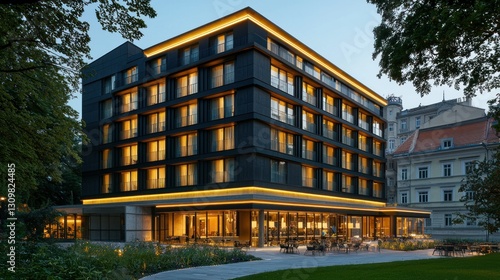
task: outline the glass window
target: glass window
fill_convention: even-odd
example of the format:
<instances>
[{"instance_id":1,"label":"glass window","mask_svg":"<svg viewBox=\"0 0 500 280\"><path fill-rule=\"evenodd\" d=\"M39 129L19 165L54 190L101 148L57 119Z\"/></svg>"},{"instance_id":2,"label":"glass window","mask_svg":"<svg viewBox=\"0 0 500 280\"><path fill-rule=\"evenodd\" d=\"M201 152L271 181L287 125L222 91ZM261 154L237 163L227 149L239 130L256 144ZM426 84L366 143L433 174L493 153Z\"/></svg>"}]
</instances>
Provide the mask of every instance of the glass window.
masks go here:
<instances>
[{"instance_id":1,"label":"glass window","mask_svg":"<svg viewBox=\"0 0 500 280\"><path fill-rule=\"evenodd\" d=\"M293 75L290 74L285 71L274 66L271 66L271 85L293 96L294 94Z\"/></svg>"},{"instance_id":2,"label":"glass window","mask_svg":"<svg viewBox=\"0 0 500 280\"><path fill-rule=\"evenodd\" d=\"M227 150L234 149L234 126L229 126L231 127L226 127L212 130L211 133L211 152Z\"/></svg>"},{"instance_id":3,"label":"glass window","mask_svg":"<svg viewBox=\"0 0 500 280\"><path fill-rule=\"evenodd\" d=\"M190 104L185 106L179 107L176 110L176 127L182 127L197 124L198 119L197 112L197 104Z\"/></svg>"},{"instance_id":4,"label":"glass window","mask_svg":"<svg viewBox=\"0 0 500 280\"><path fill-rule=\"evenodd\" d=\"M362 173L368 174L370 173L370 169L369 162L368 158L362 157L360 156L358 159L358 171Z\"/></svg>"},{"instance_id":5,"label":"glass window","mask_svg":"<svg viewBox=\"0 0 500 280\"><path fill-rule=\"evenodd\" d=\"M444 216L445 226L452 226L452 214L445 214Z\"/></svg>"},{"instance_id":6,"label":"glass window","mask_svg":"<svg viewBox=\"0 0 500 280\"><path fill-rule=\"evenodd\" d=\"M120 190L123 191L133 191L137 190L137 184L138 180L137 171L128 171L124 172L121 172L121 179Z\"/></svg>"},{"instance_id":7,"label":"glass window","mask_svg":"<svg viewBox=\"0 0 500 280\"><path fill-rule=\"evenodd\" d=\"M421 117L416 117L415 120L415 125L416 129L420 128L421 122Z\"/></svg>"},{"instance_id":8,"label":"glass window","mask_svg":"<svg viewBox=\"0 0 500 280\"><path fill-rule=\"evenodd\" d=\"M408 130L407 125L407 121L406 119L402 119L401 122L401 132L406 132Z\"/></svg>"},{"instance_id":9,"label":"glass window","mask_svg":"<svg viewBox=\"0 0 500 280\"><path fill-rule=\"evenodd\" d=\"M331 121L324 119L323 120L323 136L333 140L336 141L337 141L338 137L337 133L335 130L335 123Z\"/></svg>"},{"instance_id":10,"label":"glass window","mask_svg":"<svg viewBox=\"0 0 500 280\"><path fill-rule=\"evenodd\" d=\"M121 162L122 166L128 165L137 164L138 159L137 152L137 145L132 145L130 146L126 146L121 148L121 153L122 151L121 158Z\"/></svg>"},{"instance_id":11,"label":"glass window","mask_svg":"<svg viewBox=\"0 0 500 280\"><path fill-rule=\"evenodd\" d=\"M106 124L102 126L102 144L111 143L113 140L113 133L112 125L110 124Z\"/></svg>"},{"instance_id":12,"label":"glass window","mask_svg":"<svg viewBox=\"0 0 500 280\"><path fill-rule=\"evenodd\" d=\"M111 93L112 90L114 90L116 81L115 80L115 75L113 75L108 77L107 77L103 79L103 94L107 94Z\"/></svg>"},{"instance_id":13,"label":"glass window","mask_svg":"<svg viewBox=\"0 0 500 280\"><path fill-rule=\"evenodd\" d=\"M372 125L373 129L373 133L378 136L383 137L383 132L382 125L380 121L374 119Z\"/></svg>"},{"instance_id":14,"label":"glass window","mask_svg":"<svg viewBox=\"0 0 500 280\"><path fill-rule=\"evenodd\" d=\"M234 116L234 96L232 93L231 95L221 96L223 97L214 98L210 100L210 107L211 111L210 120L215 120L229 117Z\"/></svg>"},{"instance_id":15,"label":"glass window","mask_svg":"<svg viewBox=\"0 0 500 280\"><path fill-rule=\"evenodd\" d=\"M403 204L408 204L408 193L406 192L402 192L400 196L400 203Z\"/></svg>"},{"instance_id":16,"label":"glass window","mask_svg":"<svg viewBox=\"0 0 500 280\"><path fill-rule=\"evenodd\" d=\"M276 98L272 97L271 100L271 118L275 119L288 124L293 125L294 125L295 121L295 116L294 109L293 105L287 103Z\"/></svg>"},{"instance_id":17,"label":"glass window","mask_svg":"<svg viewBox=\"0 0 500 280\"><path fill-rule=\"evenodd\" d=\"M368 138L365 136L361 134L358 134L358 148L364 151L369 151Z\"/></svg>"},{"instance_id":18,"label":"glass window","mask_svg":"<svg viewBox=\"0 0 500 280\"><path fill-rule=\"evenodd\" d=\"M316 117L314 114L304 110L302 112L303 118L302 127L303 129L313 133L316 133Z\"/></svg>"},{"instance_id":19,"label":"glass window","mask_svg":"<svg viewBox=\"0 0 500 280\"><path fill-rule=\"evenodd\" d=\"M376 182L374 182L372 187L373 189L373 197L382 198L383 196L383 184Z\"/></svg>"},{"instance_id":20,"label":"glass window","mask_svg":"<svg viewBox=\"0 0 500 280\"><path fill-rule=\"evenodd\" d=\"M441 139L441 148L444 149L448 149L453 147L453 139Z\"/></svg>"},{"instance_id":21,"label":"glass window","mask_svg":"<svg viewBox=\"0 0 500 280\"><path fill-rule=\"evenodd\" d=\"M132 67L125 71L124 76L124 78L125 84L129 84L137 81L138 79L138 71L137 67Z\"/></svg>"},{"instance_id":22,"label":"glass window","mask_svg":"<svg viewBox=\"0 0 500 280\"><path fill-rule=\"evenodd\" d=\"M302 142L302 158L312 160L316 160L316 143L313 141L307 139L303 139Z\"/></svg>"},{"instance_id":23,"label":"glass window","mask_svg":"<svg viewBox=\"0 0 500 280\"><path fill-rule=\"evenodd\" d=\"M179 186L186 186L197 185L197 166L194 162L189 164L184 164L176 166L177 176L177 180L176 185Z\"/></svg>"},{"instance_id":24,"label":"glass window","mask_svg":"<svg viewBox=\"0 0 500 280\"><path fill-rule=\"evenodd\" d=\"M165 131L165 112L157 112L159 113L155 113L148 115L148 127L147 132L150 133L155 133L163 131Z\"/></svg>"},{"instance_id":25,"label":"glass window","mask_svg":"<svg viewBox=\"0 0 500 280\"><path fill-rule=\"evenodd\" d=\"M232 158L228 158L226 159L221 159L212 161L212 183L229 182L234 181L234 159Z\"/></svg>"},{"instance_id":26,"label":"glass window","mask_svg":"<svg viewBox=\"0 0 500 280\"><path fill-rule=\"evenodd\" d=\"M211 75L212 79L211 88L213 88L228 84L234 82L235 78L234 73L235 75L234 68L234 62L228 62L221 65L216 66L211 69Z\"/></svg>"},{"instance_id":27,"label":"glass window","mask_svg":"<svg viewBox=\"0 0 500 280\"><path fill-rule=\"evenodd\" d=\"M408 169L406 168L402 168L401 171L401 180L406 181L404 180L408 180Z\"/></svg>"},{"instance_id":28,"label":"glass window","mask_svg":"<svg viewBox=\"0 0 500 280\"><path fill-rule=\"evenodd\" d=\"M181 61L182 65L185 65L190 63L195 62L199 60L199 46L197 45L193 45L191 46L190 46L181 50L180 53L181 57Z\"/></svg>"},{"instance_id":29,"label":"glass window","mask_svg":"<svg viewBox=\"0 0 500 280\"><path fill-rule=\"evenodd\" d=\"M325 171L323 173L323 188L324 190L335 191L337 190L337 187L335 179L335 172Z\"/></svg>"},{"instance_id":30,"label":"glass window","mask_svg":"<svg viewBox=\"0 0 500 280\"><path fill-rule=\"evenodd\" d=\"M106 149L102 151L102 168L104 169L111 168L113 164L112 165L113 161L112 150L110 149Z\"/></svg>"},{"instance_id":31,"label":"glass window","mask_svg":"<svg viewBox=\"0 0 500 280\"><path fill-rule=\"evenodd\" d=\"M352 177L346 175L342 175L342 192L347 193L355 193L355 189L354 180Z\"/></svg>"},{"instance_id":32,"label":"glass window","mask_svg":"<svg viewBox=\"0 0 500 280\"><path fill-rule=\"evenodd\" d=\"M359 115L358 122L359 127L363 129L368 131L369 129L368 116L365 114L360 112L358 115Z\"/></svg>"},{"instance_id":33,"label":"glass window","mask_svg":"<svg viewBox=\"0 0 500 280\"><path fill-rule=\"evenodd\" d=\"M189 156L197 154L197 133L191 133L186 135L178 136L176 140L176 157L180 157Z\"/></svg>"},{"instance_id":34,"label":"glass window","mask_svg":"<svg viewBox=\"0 0 500 280\"><path fill-rule=\"evenodd\" d=\"M342 118L347 121L351 123L355 123L354 122L353 108L350 106L346 104L342 104Z\"/></svg>"},{"instance_id":35,"label":"glass window","mask_svg":"<svg viewBox=\"0 0 500 280\"><path fill-rule=\"evenodd\" d=\"M443 200L448 202L453 201L453 190L443 190Z\"/></svg>"},{"instance_id":36,"label":"glass window","mask_svg":"<svg viewBox=\"0 0 500 280\"><path fill-rule=\"evenodd\" d=\"M350 153L344 150L342 152L342 168L350 170L354 170L354 167L353 154Z\"/></svg>"},{"instance_id":37,"label":"glass window","mask_svg":"<svg viewBox=\"0 0 500 280\"><path fill-rule=\"evenodd\" d=\"M147 189L152 189L165 188L165 180L166 176L165 169L164 167L162 167L158 168L148 169L147 176Z\"/></svg>"},{"instance_id":38,"label":"glass window","mask_svg":"<svg viewBox=\"0 0 500 280\"><path fill-rule=\"evenodd\" d=\"M285 161L271 160L271 182L285 184L287 175L286 172L286 163Z\"/></svg>"},{"instance_id":39,"label":"glass window","mask_svg":"<svg viewBox=\"0 0 500 280\"><path fill-rule=\"evenodd\" d=\"M345 127L342 127L342 143L343 143L350 146L354 146L355 143L354 134L352 130Z\"/></svg>"},{"instance_id":40,"label":"glass window","mask_svg":"<svg viewBox=\"0 0 500 280\"><path fill-rule=\"evenodd\" d=\"M150 61L150 65L152 72L153 75L156 75L161 73L162 72L166 71L166 57L159 57L161 58L152 59L154 60Z\"/></svg>"},{"instance_id":41,"label":"glass window","mask_svg":"<svg viewBox=\"0 0 500 280\"><path fill-rule=\"evenodd\" d=\"M228 33L219 35L214 38L215 53L221 53L232 49L234 44L233 35L232 31Z\"/></svg>"},{"instance_id":42,"label":"glass window","mask_svg":"<svg viewBox=\"0 0 500 280\"><path fill-rule=\"evenodd\" d=\"M304 82L303 81L302 94L302 100L314 106L316 106L316 89L312 86Z\"/></svg>"},{"instance_id":43,"label":"glass window","mask_svg":"<svg viewBox=\"0 0 500 280\"><path fill-rule=\"evenodd\" d=\"M383 155L382 148L382 143L374 140L373 143L373 154L378 156L382 156Z\"/></svg>"},{"instance_id":44,"label":"glass window","mask_svg":"<svg viewBox=\"0 0 500 280\"><path fill-rule=\"evenodd\" d=\"M120 139L127 139L131 138L136 137L138 136L137 129L137 119L129 119L131 120L126 120L122 122L121 121L121 126L122 130L121 131L121 135Z\"/></svg>"},{"instance_id":45,"label":"glass window","mask_svg":"<svg viewBox=\"0 0 500 280\"><path fill-rule=\"evenodd\" d=\"M121 97L121 113L130 112L128 111L136 110L138 107L138 96L137 92L130 92L132 93L123 94Z\"/></svg>"},{"instance_id":46,"label":"glass window","mask_svg":"<svg viewBox=\"0 0 500 280\"><path fill-rule=\"evenodd\" d=\"M166 98L165 84L166 83L163 82L147 87L147 104L148 106L160 103L165 102Z\"/></svg>"},{"instance_id":47,"label":"glass window","mask_svg":"<svg viewBox=\"0 0 500 280\"><path fill-rule=\"evenodd\" d=\"M303 166L302 169L302 185L306 187L314 188L316 186L316 182L315 169L311 167L305 166Z\"/></svg>"},{"instance_id":48,"label":"glass window","mask_svg":"<svg viewBox=\"0 0 500 280\"><path fill-rule=\"evenodd\" d=\"M112 193L113 190L112 185L112 174L105 174L102 176L102 180L101 193Z\"/></svg>"},{"instance_id":49,"label":"glass window","mask_svg":"<svg viewBox=\"0 0 500 280\"><path fill-rule=\"evenodd\" d=\"M450 163L446 163L442 165L443 167L443 176L446 177L452 176L452 164Z\"/></svg>"},{"instance_id":50,"label":"glass window","mask_svg":"<svg viewBox=\"0 0 500 280\"><path fill-rule=\"evenodd\" d=\"M198 92L198 72L194 72L187 75L177 78L177 86L176 95L178 98L193 94Z\"/></svg>"},{"instance_id":51,"label":"glass window","mask_svg":"<svg viewBox=\"0 0 500 280\"><path fill-rule=\"evenodd\" d=\"M278 129L271 128L271 148L272 150L291 155L295 154L294 153L294 135L289 133L277 130Z\"/></svg>"},{"instance_id":52,"label":"glass window","mask_svg":"<svg viewBox=\"0 0 500 280\"><path fill-rule=\"evenodd\" d=\"M419 167L418 170L419 177L417 178L422 179L428 178L428 167Z\"/></svg>"},{"instance_id":53,"label":"glass window","mask_svg":"<svg viewBox=\"0 0 500 280\"><path fill-rule=\"evenodd\" d=\"M166 155L165 150L165 140L157 140L159 141L155 141L149 142L147 144L147 160L149 161L153 161L164 160Z\"/></svg>"},{"instance_id":54,"label":"glass window","mask_svg":"<svg viewBox=\"0 0 500 280\"><path fill-rule=\"evenodd\" d=\"M364 179L359 179L358 192L361 195L365 195L365 196L369 195L368 181Z\"/></svg>"},{"instance_id":55,"label":"glass window","mask_svg":"<svg viewBox=\"0 0 500 280\"><path fill-rule=\"evenodd\" d=\"M329 164L334 166L337 165L335 155L335 148L327 145L323 145L323 163Z\"/></svg>"},{"instance_id":56,"label":"glass window","mask_svg":"<svg viewBox=\"0 0 500 280\"><path fill-rule=\"evenodd\" d=\"M418 194L419 202L422 203L428 202L428 191L419 191Z\"/></svg>"},{"instance_id":57,"label":"glass window","mask_svg":"<svg viewBox=\"0 0 500 280\"><path fill-rule=\"evenodd\" d=\"M323 94L323 100L322 109L327 112L333 115L337 116L338 112L334 102L335 102L333 97L327 94Z\"/></svg>"},{"instance_id":58,"label":"glass window","mask_svg":"<svg viewBox=\"0 0 500 280\"><path fill-rule=\"evenodd\" d=\"M112 99L110 99L103 101L101 104L101 113L102 119L104 119L112 117L113 113L113 106Z\"/></svg>"}]
</instances>

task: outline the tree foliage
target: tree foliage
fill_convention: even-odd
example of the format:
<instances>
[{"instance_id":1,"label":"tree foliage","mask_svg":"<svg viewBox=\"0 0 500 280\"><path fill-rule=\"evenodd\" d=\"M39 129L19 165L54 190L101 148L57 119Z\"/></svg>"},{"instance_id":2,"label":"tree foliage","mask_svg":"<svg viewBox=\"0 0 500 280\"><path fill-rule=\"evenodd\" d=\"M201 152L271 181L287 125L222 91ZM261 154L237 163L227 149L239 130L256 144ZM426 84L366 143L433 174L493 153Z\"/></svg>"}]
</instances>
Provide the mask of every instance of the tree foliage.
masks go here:
<instances>
[{"instance_id":1,"label":"tree foliage","mask_svg":"<svg viewBox=\"0 0 500 280\"><path fill-rule=\"evenodd\" d=\"M466 96L473 96L478 92L490 91L498 88L500 84L499 72L500 68L500 39L499 35L500 21L500 0L472 0L468 1L454 0L447 1L425 0L412 1L408 0L366 0L376 5L378 12L382 17L382 23L374 29L375 40L373 58L380 56L380 68L379 77L384 74L400 84L411 81L419 94L424 95L430 92L432 85L443 85L452 86L457 89L463 88Z\"/></svg>"},{"instance_id":2,"label":"tree foliage","mask_svg":"<svg viewBox=\"0 0 500 280\"><path fill-rule=\"evenodd\" d=\"M82 125L78 119L78 113L67 104L79 87L81 70L85 65L85 60L90 59L89 36L89 24L81 19L85 9L95 9L95 14L103 29L121 34L125 39L132 40L142 37L140 29L147 26L141 17L152 17L156 15L148 0L86 0L82 1L64 0L33 0L31 1L2 1L0 7L0 175L6 183L8 163L16 163L16 193L18 202L28 202L30 198L40 199L34 191L49 178L55 183L62 183L65 164L60 161L63 159L77 163L81 160L74 145L74 139L81 139ZM0 191L5 194L5 183Z\"/></svg>"},{"instance_id":3,"label":"tree foliage","mask_svg":"<svg viewBox=\"0 0 500 280\"><path fill-rule=\"evenodd\" d=\"M479 222L477 223L490 233L497 232L500 228L500 153L497 151L491 159L486 159L483 161L477 162L476 166L467 172L466 178L463 179L459 192L463 192L465 194L461 199L469 213L460 213L456 222L462 222L466 219Z\"/></svg>"}]
</instances>

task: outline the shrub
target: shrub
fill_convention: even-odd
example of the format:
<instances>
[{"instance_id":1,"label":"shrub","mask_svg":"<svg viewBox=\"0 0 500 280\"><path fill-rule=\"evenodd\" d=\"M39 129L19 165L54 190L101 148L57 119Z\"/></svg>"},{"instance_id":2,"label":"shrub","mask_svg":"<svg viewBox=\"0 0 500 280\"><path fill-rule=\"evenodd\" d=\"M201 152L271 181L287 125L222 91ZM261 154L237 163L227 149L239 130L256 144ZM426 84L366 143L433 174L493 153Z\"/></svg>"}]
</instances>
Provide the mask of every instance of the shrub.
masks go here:
<instances>
[{"instance_id":1,"label":"shrub","mask_svg":"<svg viewBox=\"0 0 500 280\"><path fill-rule=\"evenodd\" d=\"M391 240L389 241L385 241L381 243L381 248L386 249L404 251L409 251L427 249L434 248L435 244L434 241L424 240Z\"/></svg>"}]
</instances>

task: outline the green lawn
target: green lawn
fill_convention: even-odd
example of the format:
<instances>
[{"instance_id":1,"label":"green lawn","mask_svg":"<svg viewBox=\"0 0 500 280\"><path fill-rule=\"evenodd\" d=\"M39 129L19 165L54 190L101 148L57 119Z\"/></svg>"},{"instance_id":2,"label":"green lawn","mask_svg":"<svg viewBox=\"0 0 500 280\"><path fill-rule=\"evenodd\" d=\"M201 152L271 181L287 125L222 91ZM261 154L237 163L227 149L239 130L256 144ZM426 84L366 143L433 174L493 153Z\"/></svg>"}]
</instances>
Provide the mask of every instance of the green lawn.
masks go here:
<instances>
[{"instance_id":1,"label":"green lawn","mask_svg":"<svg viewBox=\"0 0 500 280\"><path fill-rule=\"evenodd\" d=\"M458 258L440 258L424 260L410 261L403 261L387 263L373 264L335 266L284 270L253 275L236 279L271 279L308 280L319 279L323 280L328 279L342 279L397 280L407 279L416 280L427 280L431 279L448 280L453 280L500 279L500 253L494 253L489 255Z\"/></svg>"}]
</instances>

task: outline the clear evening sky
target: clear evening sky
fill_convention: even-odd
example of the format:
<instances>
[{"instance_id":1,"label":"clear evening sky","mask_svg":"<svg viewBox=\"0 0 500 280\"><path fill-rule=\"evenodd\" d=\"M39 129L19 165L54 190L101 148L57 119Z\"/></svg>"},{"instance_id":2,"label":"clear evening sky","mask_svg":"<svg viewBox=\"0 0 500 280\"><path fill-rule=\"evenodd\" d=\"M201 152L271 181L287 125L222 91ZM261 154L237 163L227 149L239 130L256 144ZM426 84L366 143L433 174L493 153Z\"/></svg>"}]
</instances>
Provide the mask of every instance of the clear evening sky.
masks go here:
<instances>
[{"instance_id":1,"label":"clear evening sky","mask_svg":"<svg viewBox=\"0 0 500 280\"><path fill-rule=\"evenodd\" d=\"M464 93L449 87L434 87L430 94L421 98L410 83L401 86L384 76L380 79L376 76L379 70L378 61L372 60L373 44L373 28L380 23L380 17L377 13L374 5L368 3L364 0L302 0L174 0L152 0L152 6L157 12L157 18L147 20L148 27L143 30L143 38L133 43L142 48L146 48L207 23L249 6L361 82L379 94L386 97L390 94L403 97L403 109L413 108L420 105L426 105L441 101L445 92L445 99L462 98ZM91 27L90 31L91 41L90 45L92 58L96 59L126 41L118 34L112 34L102 30L96 19L92 9L88 9L82 20L90 22ZM487 100L494 98L494 93L477 94L472 102L472 106L487 108ZM80 95L69 103L81 113L81 99Z\"/></svg>"}]
</instances>

